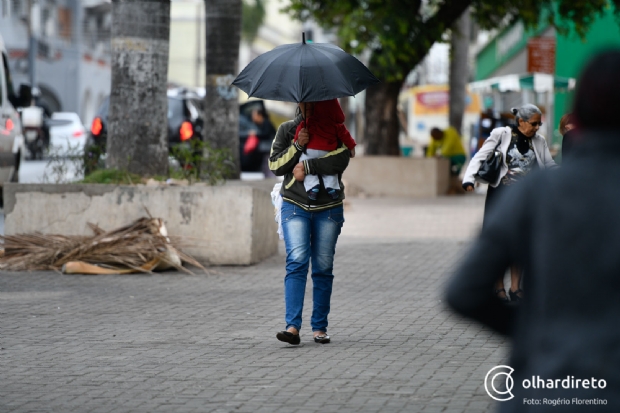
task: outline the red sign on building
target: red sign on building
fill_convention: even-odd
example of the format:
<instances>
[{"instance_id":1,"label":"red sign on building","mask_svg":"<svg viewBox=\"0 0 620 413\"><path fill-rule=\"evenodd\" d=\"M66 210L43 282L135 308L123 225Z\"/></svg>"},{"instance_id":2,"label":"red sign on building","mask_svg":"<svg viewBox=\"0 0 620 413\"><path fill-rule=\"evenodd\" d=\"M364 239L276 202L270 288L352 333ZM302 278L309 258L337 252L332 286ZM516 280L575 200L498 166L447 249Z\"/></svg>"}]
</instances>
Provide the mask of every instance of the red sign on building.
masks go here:
<instances>
[{"instance_id":1,"label":"red sign on building","mask_svg":"<svg viewBox=\"0 0 620 413\"><path fill-rule=\"evenodd\" d=\"M528 72L533 72L551 74L555 74L556 39L553 37L537 37L529 39L527 44L528 60L527 66L528 68Z\"/></svg>"}]
</instances>

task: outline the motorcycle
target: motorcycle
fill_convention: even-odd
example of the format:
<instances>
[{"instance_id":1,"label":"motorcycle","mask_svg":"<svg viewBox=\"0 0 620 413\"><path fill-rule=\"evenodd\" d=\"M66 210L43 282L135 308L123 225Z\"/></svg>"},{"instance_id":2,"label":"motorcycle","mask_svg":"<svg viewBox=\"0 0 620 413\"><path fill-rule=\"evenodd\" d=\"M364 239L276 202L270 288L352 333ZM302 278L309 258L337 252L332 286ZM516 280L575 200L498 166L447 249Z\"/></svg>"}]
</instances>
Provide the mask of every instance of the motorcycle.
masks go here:
<instances>
[{"instance_id":1,"label":"motorcycle","mask_svg":"<svg viewBox=\"0 0 620 413\"><path fill-rule=\"evenodd\" d=\"M49 139L46 125L44 117L44 111L41 107L35 106L31 106L22 108L21 113L22 124L27 148L30 154L29 159L42 159L44 154L48 150L49 144Z\"/></svg>"}]
</instances>

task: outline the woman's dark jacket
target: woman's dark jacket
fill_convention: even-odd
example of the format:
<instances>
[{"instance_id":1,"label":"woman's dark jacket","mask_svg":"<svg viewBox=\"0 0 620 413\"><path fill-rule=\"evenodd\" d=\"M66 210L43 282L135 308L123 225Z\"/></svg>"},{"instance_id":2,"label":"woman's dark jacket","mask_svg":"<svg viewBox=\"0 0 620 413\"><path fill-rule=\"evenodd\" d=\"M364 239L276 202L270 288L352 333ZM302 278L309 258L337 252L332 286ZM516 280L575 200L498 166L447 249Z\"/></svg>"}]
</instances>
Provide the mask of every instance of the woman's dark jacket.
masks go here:
<instances>
[{"instance_id":1,"label":"woman's dark jacket","mask_svg":"<svg viewBox=\"0 0 620 413\"><path fill-rule=\"evenodd\" d=\"M620 131L584 134L578 150L571 154L570 163L559 169L533 172L511 190L500 196L478 238L448 285L447 302L454 309L487 325L500 333L512 335L512 353L510 365L514 370L514 399L499 403L501 412L620 412L620 243ZM512 263L523 269L524 298L517 309L503 305L492 294L495 282ZM538 376L543 379L602 379L606 381L605 389L523 388L523 380ZM522 403L524 398L550 399L557 398L606 399L608 405L544 405L534 406Z\"/></svg>"},{"instance_id":2,"label":"woman's dark jacket","mask_svg":"<svg viewBox=\"0 0 620 413\"><path fill-rule=\"evenodd\" d=\"M306 174L323 175L338 175L341 190L339 199L333 200L327 193L322 184L319 192L317 200L310 203L303 181L296 181L292 172L295 166L299 163L303 148L294 143L295 131L303 117L299 116L293 120L285 122L279 127L272 145L269 163L269 167L276 176L284 176L281 192L284 201L290 202L310 211L327 209L342 205L344 198L344 186L341 180L342 174L348 165L350 158L350 152L347 147L341 144L337 149L320 158L303 161Z\"/></svg>"}]
</instances>

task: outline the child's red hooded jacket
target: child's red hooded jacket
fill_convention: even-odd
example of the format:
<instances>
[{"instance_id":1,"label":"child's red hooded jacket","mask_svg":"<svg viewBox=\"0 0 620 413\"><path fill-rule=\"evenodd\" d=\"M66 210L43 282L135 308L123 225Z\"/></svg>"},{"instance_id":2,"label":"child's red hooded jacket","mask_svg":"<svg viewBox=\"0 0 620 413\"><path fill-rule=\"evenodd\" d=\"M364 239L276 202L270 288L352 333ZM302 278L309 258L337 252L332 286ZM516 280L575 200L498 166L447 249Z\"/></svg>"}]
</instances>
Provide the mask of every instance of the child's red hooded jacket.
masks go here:
<instances>
[{"instance_id":1,"label":"child's red hooded jacket","mask_svg":"<svg viewBox=\"0 0 620 413\"><path fill-rule=\"evenodd\" d=\"M350 150L357 146L355 141L352 137L344 124L345 116L336 98L331 100L315 102L313 114L299 124L296 130L295 137L296 141L302 128L307 128L310 135L310 140L305 148L318 150L331 151L337 149L339 140Z\"/></svg>"}]
</instances>

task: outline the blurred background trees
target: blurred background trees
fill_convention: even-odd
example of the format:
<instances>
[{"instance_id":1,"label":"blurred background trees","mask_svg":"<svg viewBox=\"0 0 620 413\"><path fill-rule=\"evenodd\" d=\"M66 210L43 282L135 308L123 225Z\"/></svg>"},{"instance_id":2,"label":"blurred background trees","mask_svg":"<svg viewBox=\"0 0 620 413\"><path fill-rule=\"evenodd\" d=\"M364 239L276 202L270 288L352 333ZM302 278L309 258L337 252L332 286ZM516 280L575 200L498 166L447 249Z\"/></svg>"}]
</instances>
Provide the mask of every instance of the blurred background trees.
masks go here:
<instances>
[{"instance_id":1,"label":"blurred background trees","mask_svg":"<svg viewBox=\"0 0 620 413\"><path fill-rule=\"evenodd\" d=\"M142 175L166 175L168 171L167 86L170 20L170 0L155 0L136 2L128 0L113 0L111 86L107 144L108 157L106 162L108 167Z\"/></svg>"},{"instance_id":2,"label":"blurred background trees","mask_svg":"<svg viewBox=\"0 0 620 413\"><path fill-rule=\"evenodd\" d=\"M205 98L205 139L214 149L228 148L233 158L234 166L233 172L225 178L238 179L240 175L239 144L238 132L239 124L239 106L237 88L230 85L237 74L238 59L241 36L242 0L205 0L206 26L206 73Z\"/></svg>"},{"instance_id":3,"label":"blurred background trees","mask_svg":"<svg viewBox=\"0 0 620 413\"><path fill-rule=\"evenodd\" d=\"M526 27L538 25L543 14L559 33L564 33L574 28L579 35L584 35L593 19L600 15L613 3L617 16L620 11L620 0L399 0L356 0L335 2L324 0L291 0L291 4L285 9L293 16L303 21L311 18L323 27L335 31L345 50L367 59L370 70L381 79L382 83L367 90L365 106L366 120L364 134L367 154L382 155L399 155L397 104L397 99L405 78L422 60L435 42L441 41L467 9L471 7L472 19L483 29L495 29L512 23L517 19L521 19Z\"/></svg>"}]
</instances>

